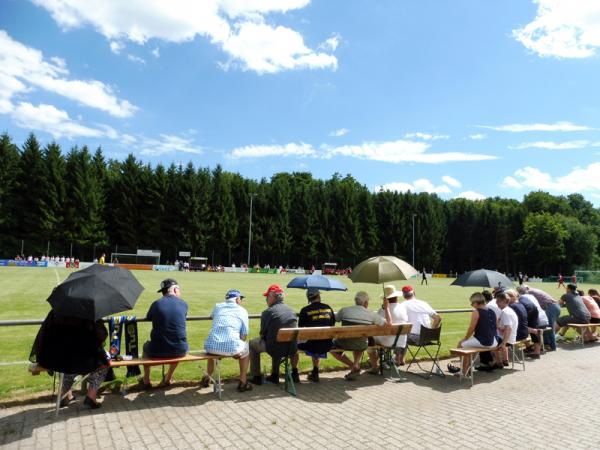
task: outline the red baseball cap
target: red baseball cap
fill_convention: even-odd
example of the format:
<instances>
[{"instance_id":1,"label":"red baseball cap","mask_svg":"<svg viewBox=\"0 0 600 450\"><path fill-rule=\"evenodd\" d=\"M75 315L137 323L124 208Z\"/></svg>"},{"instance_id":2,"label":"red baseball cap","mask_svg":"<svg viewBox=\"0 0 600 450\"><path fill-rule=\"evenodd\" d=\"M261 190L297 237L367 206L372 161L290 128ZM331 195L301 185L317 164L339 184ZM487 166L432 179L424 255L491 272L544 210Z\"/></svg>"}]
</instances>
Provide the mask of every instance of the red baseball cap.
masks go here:
<instances>
[{"instance_id":1,"label":"red baseball cap","mask_svg":"<svg viewBox=\"0 0 600 450\"><path fill-rule=\"evenodd\" d=\"M414 291L413 287L409 285L405 285L407 286L402 287L402 289L401 289L403 293L407 293L413 291Z\"/></svg>"},{"instance_id":2,"label":"red baseball cap","mask_svg":"<svg viewBox=\"0 0 600 450\"><path fill-rule=\"evenodd\" d=\"M267 297L270 292L274 292L279 294L284 292L282 288L278 285L277 284L273 284L268 287L267 291L263 293L263 296Z\"/></svg>"}]
</instances>

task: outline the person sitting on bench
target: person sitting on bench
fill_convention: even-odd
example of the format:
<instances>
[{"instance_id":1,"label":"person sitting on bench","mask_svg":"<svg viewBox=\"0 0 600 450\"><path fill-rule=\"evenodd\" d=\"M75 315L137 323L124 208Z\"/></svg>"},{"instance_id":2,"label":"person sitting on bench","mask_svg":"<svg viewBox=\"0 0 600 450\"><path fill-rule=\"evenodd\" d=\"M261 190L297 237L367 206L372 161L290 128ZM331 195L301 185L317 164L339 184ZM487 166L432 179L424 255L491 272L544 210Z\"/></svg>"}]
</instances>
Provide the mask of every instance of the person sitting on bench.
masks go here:
<instances>
[{"instance_id":1,"label":"person sitting on bench","mask_svg":"<svg viewBox=\"0 0 600 450\"><path fill-rule=\"evenodd\" d=\"M309 288L306 292L306 296L310 304L302 308L299 314L298 327L310 327L335 326L335 316L334 312L330 306L321 302L320 290L314 288ZM314 382L319 382L319 367L320 359L326 357L333 344L331 339L324 339L320 340L311 340L304 342L298 343L298 349L304 351L312 358L313 366L312 372L308 376L308 380Z\"/></svg>"},{"instance_id":2,"label":"person sitting on bench","mask_svg":"<svg viewBox=\"0 0 600 450\"><path fill-rule=\"evenodd\" d=\"M591 319L591 315L584 303L582 298L577 294L577 286L573 284L567 284L567 292L561 296L560 301L561 308L562 307L566 306L569 314L565 316L561 316L557 319L556 326L557 335L555 339L559 342L566 340L564 336L568 328L567 323L582 324L589 324ZM585 339L584 335L581 339Z\"/></svg>"},{"instance_id":3,"label":"person sitting on bench","mask_svg":"<svg viewBox=\"0 0 600 450\"><path fill-rule=\"evenodd\" d=\"M277 335L280 328L295 328L297 323L296 313L284 302L285 297L283 289L278 284L272 284L263 295L267 303L268 308L261 313L260 337L251 340L249 344L250 350L250 370L252 377L250 381L254 384L261 385L262 379L260 372L260 353L267 352L272 357L272 373L266 380L275 384L279 384L279 364L282 358L287 355L291 356L292 370L291 377L296 384L300 382L297 368L298 362L298 356L296 346L286 342L277 342Z\"/></svg>"},{"instance_id":4,"label":"person sitting on bench","mask_svg":"<svg viewBox=\"0 0 600 450\"><path fill-rule=\"evenodd\" d=\"M509 365L508 354L508 345L514 345L517 340L518 318L514 310L508 306L510 301L509 297L506 293L502 292L496 296L496 303L501 311L498 330L501 341L501 346L497 353L497 367L502 368Z\"/></svg>"},{"instance_id":5,"label":"person sitting on bench","mask_svg":"<svg viewBox=\"0 0 600 450\"><path fill-rule=\"evenodd\" d=\"M239 360L240 379L237 389L240 393L252 390L252 386L247 382L247 372L249 361L249 349L248 344L245 340L249 333L249 318L246 309L241 306L241 302L244 297L239 290L233 289L226 292L225 302L216 304L211 314L213 321L211 329L204 345L205 350L210 354L235 357ZM201 387L208 387L215 367L215 359L209 359L207 363L207 373L200 382Z\"/></svg>"},{"instance_id":6,"label":"person sitting on bench","mask_svg":"<svg viewBox=\"0 0 600 450\"><path fill-rule=\"evenodd\" d=\"M355 305L342 308L336 315L336 321L342 322L342 326L353 325L391 325L391 317L389 311L389 304L388 299L384 297L383 302L383 307L386 312L386 319L376 313L368 310L369 298L368 294L363 291L359 291L355 296ZM334 357L348 366L350 372L345 375L345 379L349 381L356 380L360 373L360 364L363 353L368 347L368 338L359 337L357 338L334 339L334 347L353 351L353 362L342 352L331 352Z\"/></svg>"},{"instance_id":7,"label":"person sitting on bench","mask_svg":"<svg viewBox=\"0 0 600 450\"><path fill-rule=\"evenodd\" d=\"M486 307L486 302L485 298L479 291L470 295L470 302L473 309L471 316L470 323L464 338L458 344L458 348L494 348L499 344L496 335L497 331L496 324L496 316L494 312ZM471 355L463 357L462 373L466 376L471 364ZM450 364L449 363L448 368L450 372L456 373L462 370Z\"/></svg>"},{"instance_id":8,"label":"person sitting on bench","mask_svg":"<svg viewBox=\"0 0 600 450\"><path fill-rule=\"evenodd\" d=\"M143 358L175 358L185 356L189 350L186 333L186 318L188 310L188 304L181 298L181 290L176 280L172 279L166 279L161 282L160 288L157 292L162 293L163 297L153 302L149 309L146 318L152 321L151 339L143 345ZM177 363L169 364L169 370L159 385L161 387L170 385ZM150 366L144 366L143 384L145 388L151 388L150 373Z\"/></svg>"}]
</instances>

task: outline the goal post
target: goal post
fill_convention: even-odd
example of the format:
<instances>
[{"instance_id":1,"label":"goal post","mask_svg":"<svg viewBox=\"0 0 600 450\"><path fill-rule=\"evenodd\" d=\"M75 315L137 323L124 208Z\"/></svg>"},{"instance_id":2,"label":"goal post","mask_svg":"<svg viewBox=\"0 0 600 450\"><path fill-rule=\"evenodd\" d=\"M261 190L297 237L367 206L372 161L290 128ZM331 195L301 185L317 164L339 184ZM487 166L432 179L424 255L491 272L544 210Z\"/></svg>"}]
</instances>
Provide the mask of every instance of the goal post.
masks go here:
<instances>
[{"instance_id":1,"label":"goal post","mask_svg":"<svg viewBox=\"0 0 600 450\"><path fill-rule=\"evenodd\" d=\"M117 252L111 253L111 263L130 264L135 264L160 265L160 251L148 250L139 250L135 253L127 253Z\"/></svg>"},{"instance_id":2,"label":"goal post","mask_svg":"<svg viewBox=\"0 0 600 450\"><path fill-rule=\"evenodd\" d=\"M576 270L575 273L578 282L585 283L590 283L595 284L600 283L600 270Z\"/></svg>"}]
</instances>

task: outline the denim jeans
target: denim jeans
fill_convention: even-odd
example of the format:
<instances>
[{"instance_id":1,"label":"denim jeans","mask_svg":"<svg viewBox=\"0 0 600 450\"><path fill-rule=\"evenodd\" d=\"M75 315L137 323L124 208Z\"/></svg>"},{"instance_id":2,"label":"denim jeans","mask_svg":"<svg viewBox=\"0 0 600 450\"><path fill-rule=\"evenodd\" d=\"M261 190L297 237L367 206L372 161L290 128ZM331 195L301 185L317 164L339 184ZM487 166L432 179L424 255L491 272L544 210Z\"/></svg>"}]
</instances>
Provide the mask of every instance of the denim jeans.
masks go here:
<instances>
[{"instance_id":1,"label":"denim jeans","mask_svg":"<svg viewBox=\"0 0 600 450\"><path fill-rule=\"evenodd\" d=\"M560 316L561 310L560 306L557 304L550 304L545 311L548 318L549 325L553 330L544 334L544 344L550 345L552 350L556 350L555 330L554 330L557 318Z\"/></svg>"}]
</instances>

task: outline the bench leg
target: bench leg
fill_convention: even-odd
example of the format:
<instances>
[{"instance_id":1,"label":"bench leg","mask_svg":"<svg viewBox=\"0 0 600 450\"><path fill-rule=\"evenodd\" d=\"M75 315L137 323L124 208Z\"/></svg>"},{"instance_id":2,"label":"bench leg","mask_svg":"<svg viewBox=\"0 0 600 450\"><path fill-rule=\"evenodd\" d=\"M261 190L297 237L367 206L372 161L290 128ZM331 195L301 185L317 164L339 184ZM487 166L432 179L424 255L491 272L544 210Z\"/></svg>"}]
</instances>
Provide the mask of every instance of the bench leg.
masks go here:
<instances>
[{"instance_id":1,"label":"bench leg","mask_svg":"<svg viewBox=\"0 0 600 450\"><path fill-rule=\"evenodd\" d=\"M59 376L58 389L56 393L56 401L55 418L57 418L59 413L60 403L62 399L62 390L64 379L64 373L60 373Z\"/></svg>"},{"instance_id":2,"label":"bench leg","mask_svg":"<svg viewBox=\"0 0 600 450\"><path fill-rule=\"evenodd\" d=\"M295 384L292 378L291 371L290 357L287 355L284 359L284 390L294 396L298 395L297 394Z\"/></svg>"},{"instance_id":3,"label":"bench leg","mask_svg":"<svg viewBox=\"0 0 600 450\"><path fill-rule=\"evenodd\" d=\"M222 385L221 380L220 365L220 361L219 359L215 359L215 366L216 380L212 383L214 383L214 390L217 395L219 400L222 400Z\"/></svg>"},{"instance_id":4,"label":"bench leg","mask_svg":"<svg viewBox=\"0 0 600 450\"><path fill-rule=\"evenodd\" d=\"M471 388L474 384L474 369L476 362L479 357L479 353L475 355L463 356L460 357L461 372L460 373L460 383L462 384L464 378L470 379L471 383ZM467 369L467 374L465 374L463 370L464 366L464 358L469 356L470 361L469 366Z\"/></svg>"}]
</instances>

